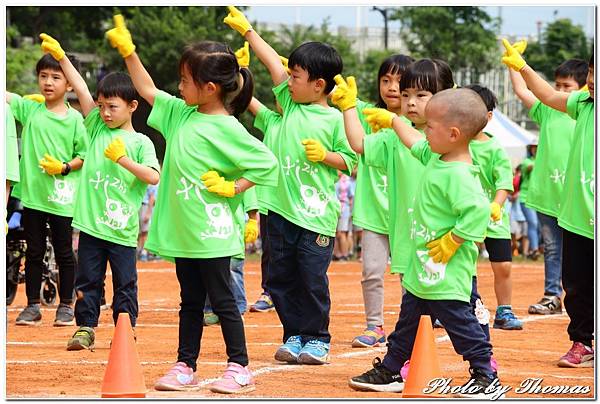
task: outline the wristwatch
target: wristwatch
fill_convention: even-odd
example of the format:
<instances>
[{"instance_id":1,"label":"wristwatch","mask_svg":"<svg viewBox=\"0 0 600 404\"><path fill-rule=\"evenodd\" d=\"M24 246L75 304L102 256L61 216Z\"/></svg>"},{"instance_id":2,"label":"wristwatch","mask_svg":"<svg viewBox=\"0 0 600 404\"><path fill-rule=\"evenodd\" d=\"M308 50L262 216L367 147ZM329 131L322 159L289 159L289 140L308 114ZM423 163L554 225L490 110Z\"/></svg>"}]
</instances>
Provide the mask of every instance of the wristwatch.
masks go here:
<instances>
[{"instance_id":1,"label":"wristwatch","mask_svg":"<svg viewBox=\"0 0 600 404\"><path fill-rule=\"evenodd\" d=\"M65 176L69 174L72 169L72 168L68 162L63 162L64 166L63 170L61 171L61 175Z\"/></svg>"}]
</instances>

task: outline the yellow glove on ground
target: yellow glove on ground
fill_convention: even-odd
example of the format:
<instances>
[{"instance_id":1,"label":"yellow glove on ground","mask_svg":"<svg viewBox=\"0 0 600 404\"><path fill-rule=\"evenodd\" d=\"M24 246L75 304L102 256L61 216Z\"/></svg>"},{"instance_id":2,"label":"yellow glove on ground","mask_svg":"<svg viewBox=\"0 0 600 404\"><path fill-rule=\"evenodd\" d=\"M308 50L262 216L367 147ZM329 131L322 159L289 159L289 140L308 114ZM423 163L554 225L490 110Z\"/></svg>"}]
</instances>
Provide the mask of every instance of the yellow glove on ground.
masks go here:
<instances>
[{"instance_id":1,"label":"yellow glove on ground","mask_svg":"<svg viewBox=\"0 0 600 404\"><path fill-rule=\"evenodd\" d=\"M393 120L397 115L385 109L379 108L366 108L362 110L366 120L371 127L373 132L377 132L383 128L391 128Z\"/></svg>"},{"instance_id":2,"label":"yellow glove on ground","mask_svg":"<svg viewBox=\"0 0 600 404\"><path fill-rule=\"evenodd\" d=\"M248 68L250 63L249 43L246 41L245 43L244 41L244 46L236 51L235 54L237 60L240 67Z\"/></svg>"},{"instance_id":3,"label":"yellow glove on ground","mask_svg":"<svg viewBox=\"0 0 600 404\"><path fill-rule=\"evenodd\" d=\"M496 202L492 202L490 205L491 213L491 217L494 222L495 222L501 219L502 214L502 210L501 205Z\"/></svg>"},{"instance_id":4,"label":"yellow glove on ground","mask_svg":"<svg viewBox=\"0 0 600 404\"><path fill-rule=\"evenodd\" d=\"M332 102L337 106L343 111L356 107L357 97L357 88L354 76L348 76L346 81L339 73L333 78L336 84L336 88L334 92L331 97Z\"/></svg>"},{"instance_id":5,"label":"yellow glove on ground","mask_svg":"<svg viewBox=\"0 0 600 404\"><path fill-rule=\"evenodd\" d=\"M129 56L135 51L136 47L133 43L131 35L125 24L124 17L120 14L113 16L115 28L112 29L106 32L106 36L108 39L112 47L117 49L123 58L125 58Z\"/></svg>"},{"instance_id":6,"label":"yellow glove on ground","mask_svg":"<svg viewBox=\"0 0 600 404\"><path fill-rule=\"evenodd\" d=\"M40 160L40 166L45 170L48 175L54 175L61 174L63 169L63 163L52 156L51 157L48 153L44 154L44 158Z\"/></svg>"},{"instance_id":7,"label":"yellow glove on ground","mask_svg":"<svg viewBox=\"0 0 600 404\"><path fill-rule=\"evenodd\" d=\"M26 94L28 95L24 95L23 98L26 99L40 103L44 103L45 101L45 97L41 94Z\"/></svg>"},{"instance_id":8,"label":"yellow glove on ground","mask_svg":"<svg viewBox=\"0 0 600 404\"><path fill-rule=\"evenodd\" d=\"M288 65L288 58L282 57L284 56L279 55L280 60L286 71L289 76L291 73L291 72Z\"/></svg>"},{"instance_id":9,"label":"yellow glove on ground","mask_svg":"<svg viewBox=\"0 0 600 404\"><path fill-rule=\"evenodd\" d=\"M243 37L248 30L252 29L251 25L246 18L243 13L233 6L228 6L229 14L224 18L223 22L230 26L233 29L239 32Z\"/></svg>"},{"instance_id":10,"label":"yellow glove on ground","mask_svg":"<svg viewBox=\"0 0 600 404\"><path fill-rule=\"evenodd\" d=\"M520 71L526 65L525 61L519 53L518 50L513 47L506 39L502 39L502 42L506 50L505 54L502 58L502 63L506 64L509 67L516 71Z\"/></svg>"},{"instance_id":11,"label":"yellow glove on ground","mask_svg":"<svg viewBox=\"0 0 600 404\"><path fill-rule=\"evenodd\" d=\"M61 47L58 41L46 34L43 33L38 36L42 39L41 49L46 53L50 53L55 60L59 61L65 56L65 52Z\"/></svg>"},{"instance_id":12,"label":"yellow glove on ground","mask_svg":"<svg viewBox=\"0 0 600 404\"><path fill-rule=\"evenodd\" d=\"M235 194L235 185L234 181L227 181L216 172L211 170L202 175L201 179L207 188L209 192L217 194L224 197L233 197Z\"/></svg>"},{"instance_id":13,"label":"yellow glove on ground","mask_svg":"<svg viewBox=\"0 0 600 404\"><path fill-rule=\"evenodd\" d=\"M435 263L447 263L457 251L461 244L456 242L452 237L452 232L450 231L444 235L440 238L429 242L426 246L429 250L429 254L432 258Z\"/></svg>"},{"instance_id":14,"label":"yellow glove on ground","mask_svg":"<svg viewBox=\"0 0 600 404\"><path fill-rule=\"evenodd\" d=\"M244 234L244 239L245 243L252 243L256 241L258 237L258 224L256 220L254 219L249 219L247 223L246 224Z\"/></svg>"},{"instance_id":15,"label":"yellow glove on ground","mask_svg":"<svg viewBox=\"0 0 600 404\"><path fill-rule=\"evenodd\" d=\"M308 159L313 162L317 162L322 161L325 159L327 152L323 145L319 141L315 139L305 139L301 141L305 148L305 152Z\"/></svg>"},{"instance_id":16,"label":"yellow glove on ground","mask_svg":"<svg viewBox=\"0 0 600 404\"><path fill-rule=\"evenodd\" d=\"M124 140L119 136L114 139L104 151L104 155L108 158L117 163L120 158L127 156Z\"/></svg>"}]
</instances>

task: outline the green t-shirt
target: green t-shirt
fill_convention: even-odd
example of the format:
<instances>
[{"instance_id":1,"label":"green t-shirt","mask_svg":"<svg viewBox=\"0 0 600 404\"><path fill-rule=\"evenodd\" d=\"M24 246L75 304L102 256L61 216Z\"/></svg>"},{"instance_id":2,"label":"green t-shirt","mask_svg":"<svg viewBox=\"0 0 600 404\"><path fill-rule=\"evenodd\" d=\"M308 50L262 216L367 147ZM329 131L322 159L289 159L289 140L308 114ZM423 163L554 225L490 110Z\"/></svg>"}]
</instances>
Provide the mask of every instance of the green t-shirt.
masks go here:
<instances>
[{"instance_id":1,"label":"green t-shirt","mask_svg":"<svg viewBox=\"0 0 600 404\"><path fill-rule=\"evenodd\" d=\"M525 203L527 200L528 193L531 176L534 169L531 167L535 167L535 157L526 157L520 165L521 169L521 173L519 191L519 198L520 202Z\"/></svg>"},{"instance_id":2,"label":"green t-shirt","mask_svg":"<svg viewBox=\"0 0 600 404\"><path fill-rule=\"evenodd\" d=\"M5 168L6 172L6 179L13 184L19 182L19 161L17 137L15 120L11 109L9 105L5 105L6 115L6 120L5 127L6 133L5 152L6 164Z\"/></svg>"},{"instance_id":3,"label":"green t-shirt","mask_svg":"<svg viewBox=\"0 0 600 404\"><path fill-rule=\"evenodd\" d=\"M250 211L259 209L259 204L257 198L256 189L256 185L246 190L242 195L242 203L239 204L237 209L235 213L235 221L241 230L239 234L243 248L241 252L231 258L236 258L241 260L245 259L245 243L244 239L245 235L246 217L246 213Z\"/></svg>"},{"instance_id":4,"label":"green t-shirt","mask_svg":"<svg viewBox=\"0 0 600 404\"><path fill-rule=\"evenodd\" d=\"M88 145L88 138L81 114L69 106L66 115L61 116L47 110L45 104L25 99L15 94L11 94L10 105L15 118L24 126L21 137L20 181L13 190L13 195L21 200L25 207L61 216L72 217L77 188L81 170L73 171L65 177L60 174L51 176L47 174L40 168L39 163L46 153L62 162L70 162L74 157L79 157L84 160Z\"/></svg>"},{"instance_id":5,"label":"green t-shirt","mask_svg":"<svg viewBox=\"0 0 600 404\"><path fill-rule=\"evenodd\" d=\"M472 140L469 145L474 165L478 166L481 174L480 181L485 194L490 204L494 199L495 195L498 190L502 190L513 191L513 176L511 163L504 149L497 139L487 132L486 135L490 138L486 141ZM498 239L511 239L510 228L509 213L502 205L502 215L500 220L494 221L490 218L487 230L487 237Z\"/></svg>"},{"instance_id":6,"label":"green t-shirt","mask_svg":"<svg viewBox=\"0 0 600 404\"><path fill-rule=\"evenodd\" d=\"M381 166L373 166L366 164L366 160L365 153L358 155L358 164L356 180L356 188L353 207L353 223L358 226L368 230L382 234L389 234L388 188L388 177L385 165ZM366 108L372 108L374 105L358 100L357 105L358 116L366 135L365 140L373 136L371 129L366 120L362 111Z\"/></svg>"},{"instance_id":7,"label":"green t-shirt","mask_svg":"<svg viewBox=\"0 0 600 404\"><path fill-rule=\"evenodd\" d=\"M408 267L409 257L411 252L410 228L412 223L409 216L409 211L413 205L413 201L425 167L422 163L412 156L409 149L402 143L393 129L383 129L375 134L365 137L364 142L364 149L365 165L385 169L387 178L389 205L389 237L392 262L390 273L404 273ZM405 117L400 117L409 123Z\"/></svg>"},{"instance_id":8,"label":"green t-shirt","mask_svg":"<svg viewBox=\"0 0 600 404\"><path fill-rule=\"evenodd\" d=\"M136 247L139 230L139 211L148 185L123 167L104 156L104 151L115 138L119 136L123 139L128 157L139 164L160 170L153 143L148 137L140 133L126 131L121 129L110 129L102 120L98 108L94 108L86 118L84 122L89 134L90 144L85 162L82 169L73 216L73 226L94 237L128 247Z\"/></svg>"},{"instance_id":9,"label":"green t-shirt","mask_svg":"<svg viewBox=\"0 0 600 404\"><path fill-rule=\"evenodd\" d=\"M234 220L233 214L242 200L242 194L231 198L222 197L207 190L200 178L205 172L215 170L229 182L242 177L257 184L275 186L277 182L277 162L272 153L257 139L250 135L234 116L204 114L197 111L196 106L189 106L182 100L160 91L156 95L154 104L147 123L162 133L166 141L162 175L147 241L146 249L171 260L176 257L199 258L229 257L240 253L243 248L239 235L242 230Z\"/></svg>"},{"instance_id":10,"label":"green t-shirt","mask_svg":"<svg viewBox=\"0 0 600 404\"><path fill-rule=\"evenodd\" d=\"M574 137L575 121L567 114L549 107L537 100L529 111L529 117L540 126L539 141L536 157L535 166L531 174L526 204L527 206L552 217L557 217L560 210L560 202L563 192L567 166Z\"/></svg>"},{"instance_id":11,"label":"green t-shirt","mask_svg":"<svg viewBox=\"0 0 600 404\"><path fill-rule=\"evenodd\" d=\"M572 92L568 99L567 108L568 115L577 121L574 131L574 138L566 171L564 189L561 200L561 207L558 218L559 225L571 232L593 239L594 235L594 183L595 179L594 140L594 103L586 101L589 97L589 92Z\"/></svg>"},{"instance_id":12,"label":"green t-shirt","mask_svg":"<svg viewBox=\"0 0 600 404\"><path fill-rule=\"evenodd\" d=\"M273 135L279 131L282 120L281 115L277 112L271 110L264 106L259 109L256 115L254 122L254 126L264 134L263 143L270 149L272 149L270 145L272 141ZM276 190L271 187L256 185L256 195L259 202L259 214L267 214L268 210L263 202L264 198L263 195L276 192Z\"/></svg>"},{"instance_id":13,"label":"green t-shirt","mask_svg":"<svg viewBox=\"0 0 600 404\"><path fill-rule=\"evenodd\" d=\"M460 162L443 162L439 155L431 152L428 142L420 141L414 145L411 151L426 167L422 174L412 210L410 214L412 223L411 229L412 252L409 261L409 269L404 273L402 284L409 292L420 298L430 300L456 300L466 302L470 301L473 276L476 276L478 249L475 243L483 241L489 221L490 213L489 203L483 191L479 178L479 168L473 165ZM427 243L441 237L449 231L466 240L447 263L434 263L428 253Z\"/></svg>"},{"instance_id":14,"label":"green t-shirt","mask_svg":"<svg viewBox=\"0 0 600 404\"><path fill-rule=\"evenodd\" d=\"M311 138L317 140L329 151L337 153L342 157L348 167L345 171L349 176L358 159L350 147L346 138L342 114L339 110L314 104L298 104L292 100L287 82L283 82L272 89L283 111L280 129L277 133L273 133L272 141L267 142L279 161L279 183L274 192L263 195L265 208L279 214L287 220L303 228L324 235L334 237L340 212L340 205L335 192L335 184L338 178L336 169L319 162L312 162L307 159L302 140Z\"/></svg>"}]
</instances>

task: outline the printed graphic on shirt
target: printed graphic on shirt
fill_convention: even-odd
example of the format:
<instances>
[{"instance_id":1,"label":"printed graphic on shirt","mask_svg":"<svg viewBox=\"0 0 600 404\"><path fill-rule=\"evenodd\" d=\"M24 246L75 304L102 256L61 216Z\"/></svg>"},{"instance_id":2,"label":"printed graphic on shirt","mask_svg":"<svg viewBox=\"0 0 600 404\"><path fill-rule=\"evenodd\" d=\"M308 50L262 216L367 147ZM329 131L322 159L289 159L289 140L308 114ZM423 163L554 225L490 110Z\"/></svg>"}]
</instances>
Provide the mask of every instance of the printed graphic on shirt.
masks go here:
<instances>
[{"instance_id":1,"label":"printed graphic on shirt","mask_svg":"<svg viewBox=\"0 0 600 404\"><path fill-rule=\"evenodd\" d=\"M114 199L109 196L109 190L125 193L126 189L122 182L119 178L113 177L107 174L103 176L100 171L96 171L96 178L88 181L94 184L94 189L97 190L102 183L102 191L105 196L105 209L103 212L103 216L96 217L96 223L105 225L114 230L120 230L125 229L130 218L136 211L130 206L118 200Z\"/></svg>"},{"instance_id":2,"label":"printed graphic on shirt","mask_svg":"<svg viewBox=\"0 0 600 404\"><path fill-rule=\"evenodd\" d=\"M443 263L435 263L429 255L429 249L420 250L417 248L416 253L421 265L422 271L419 271L418 278L420 282L426 285L434 285L444 280L446 271L447 264ZM436 231L431 231L425 226L417 222L413 217L414 209L409 207L408 212L411 222L411 231L410 233L411 239L416 240L418 236L426 244L436 239ZM417 241L417 245L421 245L421 241Z\"/></svg>"},{"instance_id":3,"label":"printed graphic on shirt","mask_svg":"<svg viewBox=\"0 0 600 404\"><path fill-rule=\"evenodd\" d=\"M381 184L379 184L378 182L377 187L381 188L383 193L387 194L387 190L388 184L387 179L387 175L382 175L381 178Z\"/></svg>"},{"instance_id":4,"label":"printed graphic on shirt","mask_svg":"<svg viewBox=\"0 0 600 404\"><path fill-rule=\"evenodd\" d=\"M284 161L283 168L286 176L291 176L292 169L299 185L302 200L301 203L296 203L295 208L301 213L309 217L319 217L324 215L327 209L327 205L332 198L317 188L302 182L300 175L302 172L304 177L308 175L316 178L318 172L314 165L307 162L300 162L299 158L293 164L290 156L286 155Z\"/></svg>"},{"instance_id":5,"label":"printed graphic on shirt","mask_svg":"<svg viewBox=\"0 0 600 404\"><path fill-rule=\"evenodd\" d=\"M62 205L68 205L72 203L75 189L73 182L66 179L57 179L56 176L52 176L54 180L54 188L53 193L48 196L48 202L55 202Z\"/></svg>"}]
</instances>

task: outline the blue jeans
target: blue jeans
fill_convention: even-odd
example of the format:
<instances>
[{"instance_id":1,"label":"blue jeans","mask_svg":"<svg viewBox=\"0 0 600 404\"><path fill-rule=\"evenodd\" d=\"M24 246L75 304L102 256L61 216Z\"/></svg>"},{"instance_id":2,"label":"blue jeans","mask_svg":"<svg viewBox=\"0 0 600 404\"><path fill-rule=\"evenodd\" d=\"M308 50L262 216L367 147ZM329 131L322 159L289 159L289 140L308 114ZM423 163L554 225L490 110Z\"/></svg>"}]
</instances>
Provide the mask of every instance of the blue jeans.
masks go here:
<instances>
[{"instance_id":1,"label":"blue jeans","mask_svg":"<svg viewBox=\"0 0 600 404\"><path fill-rule=\"evenodd\" d=\"M230 283L237 307L242 316L247 310L247 304L244 283L244 260L232 257L230 263L230 272L231 276ZM213 312L209 298L207 294L204 310L204 312Z\"/></svg>"},{"instance_id":2,"label":"blue jeans","mask_svg":"<svg viewBox=\"0 0 600 404\"><path fill-rule=\"evenodd\" d=\"M78 268L75 275L75 289L83 293L83 297L77 300L75 306L75 317L77 326L97 327L100 310L100 302L104 285L104 279L108 262L111 267L113 290L113 320L116 325L119 313L128 313L133 327L135 326L138 313L136 255L136 247L128 247L94 237L82 231L79 237L78 260Z\"/></svg>"},{"instance_id":3,"label":"blue jeans","mask_svg":"<svg viewBox=\"0 0 600 404\"><path fill-rule=\"evenodd\" d=\"M526 219L528 226L527 235L529 240L530 246L529 245L530 250L537 250L539 246L538 223L538 219L536 211L530 208L526 207L525 203L520 202L522 211ZM529 252L524 252L525 255Z\"/></svg>"},{"instance_id":4,"label":"blue jeans","mask_svg":"<svg viewBox=\"0 0 600 404\"><path fill-rule=\"evenodd\" d=\"M327 270L332 258L334 243L334 237L328 237L298 226L276 213L269 211L268 229L270 248L269 274L267 281L267 286L272 298L276 310L283 327L283 339L284 343L290 336L300 335L303 344L314 339L329 343L331 338L328 328L329 324L330 300L329 285Z\"/></svg>"},{"instance_id":5,"label":"blue jeans","mask_svg":"<svg viewBox=\"0 0 600 404\"><path fill-rule=\"evenodd\" d=\"M541 232L543 237L544 251L545 278L544 295L561 297L562 293L561 278L562 252L562 248L563 230L558 224L557 218L538 212Z\"/></svg>"}]
</instances>

